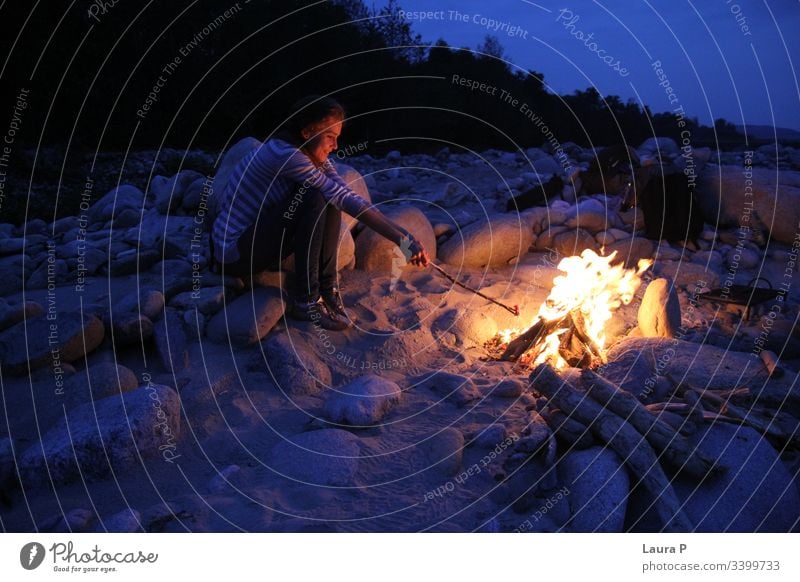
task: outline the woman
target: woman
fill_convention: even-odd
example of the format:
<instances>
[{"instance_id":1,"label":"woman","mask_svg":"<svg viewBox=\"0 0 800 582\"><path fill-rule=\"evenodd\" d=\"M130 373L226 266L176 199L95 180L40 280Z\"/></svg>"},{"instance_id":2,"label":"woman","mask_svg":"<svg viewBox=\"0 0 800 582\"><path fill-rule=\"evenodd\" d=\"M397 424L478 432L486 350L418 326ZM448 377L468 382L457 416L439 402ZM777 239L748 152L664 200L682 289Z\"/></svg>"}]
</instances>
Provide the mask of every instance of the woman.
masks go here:
<instances>
[{"instance_id":1,"label":"woman","mask_svg":"<svg viewBox=\"0 0 800 582\"><path fill-rule=\"evenodd\" d=\"M243 158L234 169L221 197L218 214L212 229L212 255L223 273L246 277L268 268L276 270L283 259L295 252L295 285L289 315L298 320L313 321L330 330L344 330L349 324L337 285L337 252L342 210L401 247L409 248L408 261L417 266L427 266L429 258L421 243L350 189L337 173L328 156L336 149L345 116L342 106L329 97L309 96L292 106L293 114L275 136Z\"/></svg>"}]
</instances>

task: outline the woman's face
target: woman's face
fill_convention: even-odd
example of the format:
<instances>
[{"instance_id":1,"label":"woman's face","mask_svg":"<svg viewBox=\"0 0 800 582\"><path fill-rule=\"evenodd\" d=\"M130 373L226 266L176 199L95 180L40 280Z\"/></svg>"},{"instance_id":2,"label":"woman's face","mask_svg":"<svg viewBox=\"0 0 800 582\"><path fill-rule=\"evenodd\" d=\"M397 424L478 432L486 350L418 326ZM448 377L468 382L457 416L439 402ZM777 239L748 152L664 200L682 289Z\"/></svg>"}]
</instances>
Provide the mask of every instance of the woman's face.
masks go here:
<instances>
[{"instance_id":1,"label":"woman's face","mask_svg":"<svg viewBox=\"0 0 800 582\"><path fill-rule=\"evenodd\" d=\"M321 164L325 162L330 154L338 148L338 138L342 130L342 120L338 118L329 117L312 126L309 126L302 131L302 136L307 142L305 150L314 161Z\"/></svg>"}]
</instances>

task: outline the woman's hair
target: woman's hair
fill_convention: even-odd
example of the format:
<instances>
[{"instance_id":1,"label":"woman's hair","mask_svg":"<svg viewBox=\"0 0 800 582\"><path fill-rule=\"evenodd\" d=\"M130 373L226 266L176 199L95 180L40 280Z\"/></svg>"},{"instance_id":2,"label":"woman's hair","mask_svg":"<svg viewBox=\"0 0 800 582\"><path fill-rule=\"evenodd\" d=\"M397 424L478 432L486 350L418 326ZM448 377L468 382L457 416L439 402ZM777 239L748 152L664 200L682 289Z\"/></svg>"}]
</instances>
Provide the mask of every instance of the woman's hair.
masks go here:
<instances>
[{"instance_id":1,"label":"woman's hair","mask_svg":"<svg viewBox=\"0 0 800 582\"><path fill-rule=\"evenodd\" d=\"M301 140L301 131L308 127L317 125L326 119L332 117L343 120L345 116L344 107L332 98L315 95L309 95L295 102L291 107L290 113L285 122L282 129L286 131L296 140Z\"/></svg>"}]
</instances>

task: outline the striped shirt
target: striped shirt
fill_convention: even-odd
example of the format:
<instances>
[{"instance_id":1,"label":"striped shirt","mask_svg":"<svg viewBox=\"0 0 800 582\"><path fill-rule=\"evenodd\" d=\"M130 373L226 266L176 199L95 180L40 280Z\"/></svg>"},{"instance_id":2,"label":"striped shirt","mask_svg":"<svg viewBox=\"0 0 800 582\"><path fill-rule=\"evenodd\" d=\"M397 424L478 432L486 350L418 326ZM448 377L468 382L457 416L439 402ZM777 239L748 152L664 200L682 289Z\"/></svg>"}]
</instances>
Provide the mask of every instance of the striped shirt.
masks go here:
<instances>
[{"instance_id":1,"label":"striped shirt","mask_svg":"<svg viewBox=\"0 0 800 582\"><path fill-rule=\"evenodd\" d=\"M295 146L279 138L273 138L252 151L237 164L223 190L217 215L213 227L214 254L217 260L224 263L230 263L240 258L237 246L239 238L256 220L263 207L267 211L272 208L285 208L300 187L320 190L324 198L334 206L354 217L370 207L369 203L352 191L338 174L331 160L327 160L322 168L316 167L308 156Z\"/></svg>"}]
</instances>

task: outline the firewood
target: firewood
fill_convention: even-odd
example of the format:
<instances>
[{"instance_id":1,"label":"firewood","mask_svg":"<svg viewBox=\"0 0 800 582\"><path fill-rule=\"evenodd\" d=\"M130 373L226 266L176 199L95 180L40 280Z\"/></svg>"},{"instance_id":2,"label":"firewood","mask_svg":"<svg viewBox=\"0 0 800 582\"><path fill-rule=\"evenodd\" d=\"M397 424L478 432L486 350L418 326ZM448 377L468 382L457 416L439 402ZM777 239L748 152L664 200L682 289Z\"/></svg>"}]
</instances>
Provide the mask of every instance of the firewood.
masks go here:
<instances>
[{"instance_id":1,"label":"firewood","mask_svg":"<svg viewBox=\"0 0 800 582\"><path fill-rule=\"evenodd\" d=\"M778 379L784 376L784 370L779 365L778 357L774 352L767 350L762 350L759 354L762 361L767 369L770 378Z\"/></svg>"},{"instance_id":2,"label":"firewood","mask_svg":"<svg viewBox=\"0 0 800 582\"><path fill-rule=\"evenodd\" d=\"M651 413L631 394L622 390L611 382L590 370L583 370L581 374L581 384L588 394L600 404L608 408L629 423L645 437L655 450L659 452L670 465L679 471L701 479L718 472L712 459L708 458L671 427L658 421L657 417Z\"/></svg>"},{"instance_id":3,"label":"firewood","mask_svg":"<svg viewBox=\"0 0 800 582\"><path fill-rule=\"evenodd\" d=\"M698 395L691 391L684 391L683 396L689 406L689 417L698 424L702 424L704 419L703 418L704 409Z\"/></svg>"},{"instance_id":4,"label":"firewood","mask_svg":"<svg viewBox=\"0 0 800 582\"><path fill-rule=\"evenodd\" d=\"M754 410L746 410L727 401L715 394L706 390L690 387L691 390L695 392L703 399L720 407L720 413L737 419L766 436L770 436L797 447L800 447L800 435L798 435L796 426L788 431L780 427L785 423L765 419Z\"/></svg>"},{"instance_id":5,"label":"firewood","mask_svg":"<svg viewBox=\"0 0 800 582\"><path fill-rule=\"evenodd\" d=\"M552 321L546 321L540 318L534 325L521 335L510 342L499 360L511 361L515 361L537 343L545 338L562 324L564 318Z\"/></svg>"},{"instance_id":6,"label":"firewood","mask_svg":"<svg viewBox=\"0 0 800 582\"><path fill-rule=\"evenodd\" d=\"M588 427L566 414L562 410L555 408L551 410L548 406L541 414L557 439L570 449L581 450L591 447L595 444L594 438Z\"/></svg>"},{"instance_id":7,"label":"firewood","mask_svg":"<svg viewBox=\"0 0 800 582\"><path fill-rule=\"evenodd\" d=\"M652 495L655 500L654 509L665 525L665 531L685 532L693 530L692 523L683 511L679 500L659 463L655 453L644 437L633 427L611 411L602 407L598 403L582 394L561 379L549 364L542 364L536 367L530 377L530 382L559 408L567 414L588 426L593 433L604 442L621 458L633 475Z\"/></svg>"}]
</instances>

